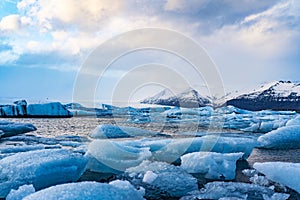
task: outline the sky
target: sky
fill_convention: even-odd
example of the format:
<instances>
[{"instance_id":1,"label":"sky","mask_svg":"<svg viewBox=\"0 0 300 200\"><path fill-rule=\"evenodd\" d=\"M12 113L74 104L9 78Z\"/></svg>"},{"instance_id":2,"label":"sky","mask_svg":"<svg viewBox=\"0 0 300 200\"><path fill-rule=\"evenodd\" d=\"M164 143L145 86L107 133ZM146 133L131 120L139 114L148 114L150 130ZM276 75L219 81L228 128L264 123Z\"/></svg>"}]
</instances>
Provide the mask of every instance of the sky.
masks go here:
<instances>
[{"instance_id":1,"label":"sky","mask_svg":"<svg viewBox=\"0 0 300 200\"><path fill-rule=\"evenodd\" d=\"M74 89L81 68L99 45L119 35L136 29L147 28L161 28L174 31L192 39L203 47L216 67L222 79L225 93L254 87L260 84L276 80L284 80L299 81L300 63L300 0L189 0L133 0L121 1L99 0L1 0L0 8L0 98L20 98L42 100L72 101ZM160 83L169 74L158 69L157 66L166 66L171 74L176 70L178 76L192 83L187 85L202 90L208 89L204 77L195 77L193 72L185 73L190 65L172 53L144 49L122 57L110 66L110 71L101 75L97 73L92 75L102 79L98 83L93 95L94 99L105 101L115 94L116 88L123 80L132 81L140 76L152 84L141 84L127 92L126 97L135 100L152 95L169 85ZM187 86L170 75L168 83L180 90ZM127 43L135 43L137 39L133 38ZM140 71L134 71L138 66L142 66Z\"/></svg>"}]
</instances>

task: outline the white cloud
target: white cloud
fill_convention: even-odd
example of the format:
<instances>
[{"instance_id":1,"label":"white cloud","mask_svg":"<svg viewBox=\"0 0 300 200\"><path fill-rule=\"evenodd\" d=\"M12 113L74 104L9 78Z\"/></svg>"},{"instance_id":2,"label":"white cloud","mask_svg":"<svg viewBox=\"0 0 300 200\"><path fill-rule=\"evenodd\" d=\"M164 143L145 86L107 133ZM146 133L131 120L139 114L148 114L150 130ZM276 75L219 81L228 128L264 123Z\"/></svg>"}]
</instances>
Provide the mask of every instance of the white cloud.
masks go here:
<instances>
[{"instance_id":1,"label":"white cloud","mask_svg":"<svg viewBox=\"0 0 300 200\"><path fill-rule=\"evenodd\" d=\"M13 51L9 50L7 51L0 51L0 65L5 65L13 63L13 62L19 58L19 55L15 54Z\"/></svg>"},{"instance_id":2,"label":"white cloud","mask_svg":"<svg viewBox=\"0 0 300 200\"><path fill-rule=\"evenodd\" d=\"M28 42L27 43L26 47L29 52L38 52L42 49L40 49L41 46L39 42L35 41L32 41L32 40Z\"/></svg>"},{"instance_id":3,"label":"white cloud","mask_svg":"<svg viewBox=\"0 0 300 200\"><path fill-rule=\"evenodd\" d=\"M292 50L291 46L299 37L299 30L290 26L297 19L300 12L297 8L297 0L276 1L272 0L243 0L238 3L234 0L221 0L217 1L199 0L186 1L182 0L154 0L150 2L146 0L129 0L125 3L120 1L100 0L23 0L18 3L19 14L12 18L8 16L3 18L0 23L0 30L3 23L10 25L12 30L20 29L28 31L20 36L7 35L14 52L18 55L28 52L45 54L54 52L64 56L77 57L81 61L96 47L103 41L123 32L138 28L151 27L158 27L172 29L183 33L193 38L206 46L210 54L225 68L231 70L242 70L243 63L254 63L261 67L265 65L272 66L271 60L283 54L287 54ZM76 66L72 63L71 69L76 69L81 63ZM7 23L7 17L11 20L15 23ZM64 66L69 69L68 64Z\"/></svg>"},{"instance_id":4,"label":"white cloud","mask_svg":"<svg viewBox=\"0 0 300 200\"><path fill-rule=\"evenodd\" d=\"M217 43L226 45L230 44L230 46L236 48L237 52L242 51L248 54L256 55L258 57L262 57L273 58L284 53L288 53L291 48L290 44L298 38L299 40L299 31L296 27L299 22L299 15L297 16L292 10L296 6L295 1L291 0L280 3L261 13L248 16L241 22L232 25L228 25L216 31L204 39L209 44L213 46L217 44Z\"/></svg>"},{"instance_id":5,"label":"white cloud","mask_svg":"<svg viewBox=\"0 0 300 200\"><path fill-rule=\"evenodd\" d=\"M3 17L0 22L0 30L5 31L15 31L19 29L20 27L20 19L19 15L10 15Z\"/></svg>"},{"instance_id":6,"label":"white cloud","mask_svg":"<svg viewBox=\"0 0 300 200\"><path fill-rule=\"evenodd\" d=\"M121 1L99 0L54 0L50 1L46 0L33 1L29 0L24 0L18 3L18 8L32 18L37 19L37 23L40 25L42 30L64 29L65 25L76 26L80 29L100 30L102 23L102 21L113 15L118 13L121 9L123 5Z\"/></svg>"}]
</instances>

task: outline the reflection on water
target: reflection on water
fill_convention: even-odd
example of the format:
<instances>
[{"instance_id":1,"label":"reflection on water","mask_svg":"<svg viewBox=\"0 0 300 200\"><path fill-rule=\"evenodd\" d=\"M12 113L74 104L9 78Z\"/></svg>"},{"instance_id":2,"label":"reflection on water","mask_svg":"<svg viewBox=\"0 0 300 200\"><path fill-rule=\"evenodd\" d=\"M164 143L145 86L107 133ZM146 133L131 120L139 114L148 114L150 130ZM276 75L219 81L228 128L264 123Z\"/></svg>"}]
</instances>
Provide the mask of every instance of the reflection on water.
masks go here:
<instances>
[{"instance_id":1,"label":"reflection on water","mask_svg":"<svg viewBox=\"0 0 300 200\"><path fill-rule=\"evenodd\" d=\"M258 149L254 149L250 157L247 159L249 163L251 166L256 162L274 162L278 161L283 162L291 162L300 163L300 149L279 150L274 150Z\"/></svg>"}]
</instances>

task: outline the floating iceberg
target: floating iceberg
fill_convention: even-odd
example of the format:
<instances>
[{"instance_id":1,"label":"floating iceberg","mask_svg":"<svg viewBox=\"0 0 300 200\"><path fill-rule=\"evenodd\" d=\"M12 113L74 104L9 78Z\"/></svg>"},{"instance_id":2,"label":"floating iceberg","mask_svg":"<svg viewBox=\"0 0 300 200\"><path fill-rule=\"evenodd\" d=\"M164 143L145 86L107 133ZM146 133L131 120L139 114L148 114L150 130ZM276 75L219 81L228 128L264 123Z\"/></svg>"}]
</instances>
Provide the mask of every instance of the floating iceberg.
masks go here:
<instances>
[{"instance_id":1,"label":"floating iceberg","mask_svg":"<svg viewBox=\"0 0 300 200\"><path fill-rule=\"evenodd\" d=\"M244 153L237 153L225 154L210 152L197 152L193 153L187 154L181 157L181 167L189 173L192 173L203 174L205 178L209 179L220 180L231 180L235 179L236 163L237 160L242 158L243 154Z\"/></svg>"},{"instance_id":2,"label":"floating iceberg","mask_svg":"<svg viewBox=\"0 0 300 200\"><path fill-rule=\"evenodd\" d=\"M298 126L296 125L300 126L300 116L298 116L293 119L289 120L286 124L286 126Z\"/></svg>"},{"instance_id":3,"label":"floating iceberg","mask_svg":"<svg viewBox=\"0 0 300 200\"><path fill-rule=\"evenodd\" d=\"M20 100L22 101L17 101L16 100L15 105L0 105L0 116L3 117L70 117L72 116L71 112L67 110L65 106L58 102L54 102L41 104L31 104L27 105L27 102L24 100Z\"/></svg>"},{"instance_id":4,"label":"floating iceberg","mask_svg":"<svg viewBox=\"0 0 300 200\"><path fill-rule=\"evenodd\" d=\"M26 115L26 110L27 102L24 100L20 100L13 103L16 105L0 105L0 116L3 117L9 117L22 116Z\"/></svg>"},{"instance_id":5,"label":"floating iceberg","mask_svg":"<svg viewBox=\"0 0 300 200\"><path fill-rule=\"evenodd\" d=\"M142 148L138 148L133 146L123 145L122 146L122 142L113 141L105 140L95 140L90 143L87 154L85 155L89 158L89 162L87 168L92 171L105 173L106 172L110 172L114 173L120 171L125 171L127 168L139 165L142 161L147 159L151 157L151 153L148 147Z\"/></svg>"},{"instance_id":6,"label":"floating iceberg","mask_svg":"<svg viewBox=\"0 0 300 200\"><path fill-rule=\"evenodd\" d=\"M261 121L254 123L250 124L250 126L246 128L240 130L247 132L250 132L265 133L269 132L273 130L276 130L277 128L285 126L287 120L275 120L273 121Z\"/></svg>"},{"instance_id":7,"label":"floating iceberg","mask_svg":"<svg viewBox=\"0 0 300 200\"><path fill-rule=\"evenodd\" d=\"M71 181L76 181L82 174L84 172L87 161L83 156L79 154L73 153L69 151L61 149L51 149L46 150L41 150L18 153L14 155L4 158L0 160L0 198L4 198L8 194L11 189L16 189L20 186L26 184L32 184L37 190L54 185Z\"/></svg>"},{"instance_id":8,"label":"floating iceberg","mask_svg":"<svg viewBox=\"0 0 300 200\"><path fill-rule=\"evenodd\" d=\"M20 186L17 190L12 189L8 195L7 194L6 200L21 200L25 197L35 192L35 187L34 189L33 185L22 185L24 186Z\"/></svg>"},{"instance_id":9,"label":"floating iceberg","mask_svg":"<svg viewBox=\"0 0 300 200\"><path fill-rule=\"evenodd\" d=\"M29 104L27 107L27 116L30 117L70 117L72 116L71 112L66 109L61 103L57 102L51 102L53 103L37 104Z\"/></svg>"},{"instance_id":10,"label":"floating iceberg","mask_svg":"<svg viewBox=\"0 0 300 200\"><path fill-rule=\"evenodd\" d=\"M0 132L0 137L8 137L13 136L19 134L25 133L37 130L35 126L31 124L27 123L17 123L5 121L0 121L0 128L1 134Z\"/></svg>"},{"instance_id":11,"label":"floating iceberg","mask_svg":"<svg viewBox=\"0 0 300 200\"><path fill-rule=\"evenodd\" d=\"M167 197L180 197L187 194L189 192L198 189L197 180L191 175L186 172L181 168L164 162L158 162L144 161L138 166L127 169L125 173L131 182L138 186L143 186L146 190L146 197L152 199L156 199L162 197L162 196Z\"/></svg>"},{"instance_id":12,"label":"floating iceberg","mask_svg":"<svg viewBox=\"0 0 300 200\"><path fill-rule=\"evenodd\" d=\"M237 153L241 152L244 153L242 158L246 159L257 145L256 139L245 137L224 137L216 135L206 135L206 136L195 138L158 139L154 138L148 138L136 140L119 141L115 140L95 140L90 143L86 156L89 157L88 169L97 172L110 172L115 173L118 171L124 171L125 169L139 165L143 160L148 159L170 163L177 162L182 155L190 153L204 151L208 152L229 153Z\"/></svg>"},{"instance_id":13,"label":"floating iceberg","mask_svg":"<svg viewBox=\"0 0 300 200\"><path fill-rule=\"evenodd\" d=\"M85 182L71 183L53 186L42 190L32 194L24 198L24 200L37 200L35 199L44 200L58 200L56 199L65 200L75 199L78 200L121 200L119 199L126 200L140 200L144 199L141 191L136 190L129 182L125 181L115 181L108 184L104 183L92 182Z\"/></svg>"},{"instance_id":14,"label":"floating iceberg","mask_svg":"<svg viewBox=\"0 0 300 200\"><path fill-rule=\"evenodd\" d=\"M257 142L260 142L262 148L271 149L295 149L300 148L300 125L296 126L288 126L277 129L259 137Z\"/></svg>"},{"instance_id":15,"label":"floating iceberg","mask_svg":"<svg viewBox=\"0 0 300 200\"><path fill-rule=\"evenodd\" d=\"M199 191L192 192L189 196L182 197L180 200L213 199L259 199L268 200L272 199L277 200L283 200L288 199L290 195L288 194L280 193L276 193L272 190L268 188L253 184L234 182L212 182L205 184L205 188L204 188Z\"/></svg>"},{"instance_id":16,"label":"floating iceberg","mask_svg":"<svg viewBox=\"0 0 300 200\"><path fill-rule=\"evenodd\" d=\"M107 124L103 124L105 125L99 125L93 132L89 134L90 137L98 139L113 138L125 138L141 136L153 136L158 134L157 132L149 131L144 129L133 127L126 126L122 126Z\"/></svg>"},{"instance_id":17,"label":"floating iceberg","mask_svg":"<svg viewBox=\"0 0 300 200\"><path fill-rule=\"evenodd\" d=\"M143 146L149 146L155 160L160 161L171 163L175 161L183 155L189 153L204 151L209 153L210 151L220 153L237 153L241 152L245 154L243 154L243 159L248 158L251 153L253 148L257 146L257 142L254 138L240 137L224 137L216 135L206 135L206 136L194 138L190 138L174 139L155 141L144 142Z\"/></svg>"},{"instance_id":18,"label":"floating iceberg","mask_svg":"<svg viewBox=\"0 0 300 200\"><path fill-rule=\"evenodd\" d=\"M267 162L265 163L254 163L253 167L257 170L265 175L269 179L275 182L282 184L291 188L295 190L299 193L300 193L300 163L295 163L275 162Z\"/></svg>"}]
</instances>

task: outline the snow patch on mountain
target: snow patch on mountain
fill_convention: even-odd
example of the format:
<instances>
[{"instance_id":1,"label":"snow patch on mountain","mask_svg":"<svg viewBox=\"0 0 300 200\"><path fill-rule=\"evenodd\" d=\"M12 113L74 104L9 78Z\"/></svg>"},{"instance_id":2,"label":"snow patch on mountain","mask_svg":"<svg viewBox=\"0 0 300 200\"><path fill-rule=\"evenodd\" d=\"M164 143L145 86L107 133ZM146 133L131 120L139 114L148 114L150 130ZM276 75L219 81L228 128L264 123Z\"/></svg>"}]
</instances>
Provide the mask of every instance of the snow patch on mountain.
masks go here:
<instances>
[{"instance_id":1,"label":"snow patch on mountain","mask_svg":"<svg viewBox=\"0 0 300 200\"><path fill-rule=\"evenodd\" d=\"M212 104L210 99L207 97L201 95L195 90L191 88L189 88L178 94L172 94L170 90L166 89L160 92L152 97L147 98L141 101L141 103L154 104L183 107L200 107L207 106Z\"/></svg>"}]
</instances>

